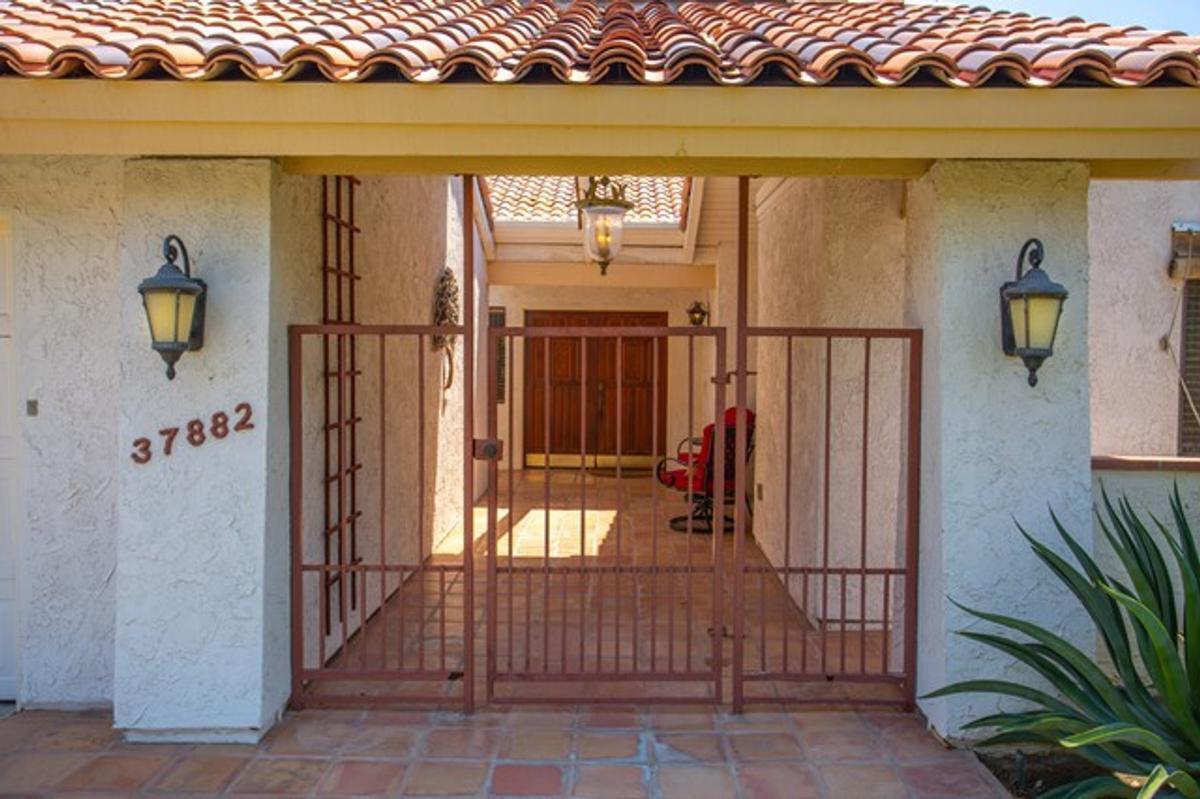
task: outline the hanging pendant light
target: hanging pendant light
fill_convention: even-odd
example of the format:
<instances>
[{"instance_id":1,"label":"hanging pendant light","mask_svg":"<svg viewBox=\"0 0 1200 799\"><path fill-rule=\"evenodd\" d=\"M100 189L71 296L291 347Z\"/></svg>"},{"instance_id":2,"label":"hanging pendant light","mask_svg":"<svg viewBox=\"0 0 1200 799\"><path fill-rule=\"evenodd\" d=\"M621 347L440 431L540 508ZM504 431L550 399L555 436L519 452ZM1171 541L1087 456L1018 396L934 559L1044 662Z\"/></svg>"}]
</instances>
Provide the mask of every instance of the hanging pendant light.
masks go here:
<instances>
[{"instance_id":1,"label":"hanging pendant light","mask_svg":"<svg viewBox=\"0 0 1200 799\"><path fill-rule=\"evenodd\" d=\"M578 199L576 204L583 217L584 228L583 235L585 256L590 261L598 264L602 275L606 274L609 264L616 259L621 247L624 217L634 204L626 199L626 187L606 177L589 177L587 189Z\"/></svg>"}]
</instances>

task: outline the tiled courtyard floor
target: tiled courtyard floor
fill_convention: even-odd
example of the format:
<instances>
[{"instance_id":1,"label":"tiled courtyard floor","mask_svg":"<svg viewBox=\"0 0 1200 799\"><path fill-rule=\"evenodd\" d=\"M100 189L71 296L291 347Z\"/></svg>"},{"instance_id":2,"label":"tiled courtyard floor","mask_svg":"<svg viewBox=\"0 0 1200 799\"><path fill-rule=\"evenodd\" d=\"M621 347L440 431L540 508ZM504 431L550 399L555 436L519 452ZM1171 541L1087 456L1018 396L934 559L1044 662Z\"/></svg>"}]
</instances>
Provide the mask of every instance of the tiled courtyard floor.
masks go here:
<instances>
[{"instance_id":1,"label":"tiled courtyard floor","mask_svg":"<svg viewBox=\"0 0 1200 799\"><path fill-rule=\"evenodd\" d=\"M0 796L255 796L514 796L685 799L980 799L1007 796L969 753L947 750L924 731L915 716L897 713L759 711L740 716L705 709L663 710L612 707L551 710L485 710L468 719L456 714L394 711L306 711L288 716L259 746L125 744L106 714L23 712L0 721Z\"/></svg>"}]
</instances>

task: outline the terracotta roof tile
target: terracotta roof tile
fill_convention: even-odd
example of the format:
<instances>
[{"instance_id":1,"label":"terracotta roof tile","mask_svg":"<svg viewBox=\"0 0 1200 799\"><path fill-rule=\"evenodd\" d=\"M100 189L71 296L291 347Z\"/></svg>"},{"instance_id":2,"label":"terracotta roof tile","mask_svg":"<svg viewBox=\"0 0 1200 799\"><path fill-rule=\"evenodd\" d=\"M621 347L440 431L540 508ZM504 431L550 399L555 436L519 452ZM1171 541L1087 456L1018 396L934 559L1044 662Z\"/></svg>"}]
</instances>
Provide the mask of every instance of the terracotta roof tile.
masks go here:
<instances>
[{"instance_id":1,"label":"terracotta roof tile","mask_svg":"<svg viewBox=\"0 0 1200 799\"><path fill-rule=\"evenodd\" d=\"M577 223L576 205L577 186L587 181L570 176L487 176L485 180L493 220L498 223ZM680 177L613 176L626 186L627 198L634 203L626 218L628 222L635 224L680 225L685 201L686 179Z\"/></svg>"},{"instance_id":2,"label":"terracotta roof tile","mask_svg":"<svg viewBox=\"0 0 1200 799\"><path fill-rule=\"evenodd\" d=\"M761 81L814 85L849 82L891 86L934 80L951 86L1091 84L1121 86L1164 84L1200 85L1200 36L1086 22L1078 18L1055 19L967 6L920 6L895 2L786 2L782 0L649 0L636 6L627 0L389 0L169 0L0 0L0 75L125 79L164 75L185 81L237 76L265 82L316 76L339 83L374 78L433 83L450 79L500 83L547 79L566 83L625 82L746 84Z\"/></svg>"}]
</instances>

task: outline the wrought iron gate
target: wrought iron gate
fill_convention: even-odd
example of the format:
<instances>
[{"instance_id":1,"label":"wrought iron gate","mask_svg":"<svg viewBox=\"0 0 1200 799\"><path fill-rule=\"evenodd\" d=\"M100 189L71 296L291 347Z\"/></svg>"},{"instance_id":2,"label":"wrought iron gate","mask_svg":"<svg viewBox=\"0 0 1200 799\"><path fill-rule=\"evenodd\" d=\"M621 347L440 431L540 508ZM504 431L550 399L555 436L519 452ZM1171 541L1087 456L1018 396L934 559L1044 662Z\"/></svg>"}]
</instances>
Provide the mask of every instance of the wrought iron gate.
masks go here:
<instances>
[{"instance_id":1,"label":"wrought iron gate","mask_svg":"<svg viewBox=\"0 0 1200 799\"><path fill-rule=\"evenodd\" d=\"M462 336L464 375L474 375L473 183L464 180L464 325L359 325L354 315L354 182L325 182L324 323L289 327L291 455L293 705L457 702L468 713L474 706L476 635L487 648L481 686L491 702L732 702L735 711L757 701L911 705L914 700L922 333L906 329L750 327L747 322L748 180L739 185L739 258L734 370L726 371L726 329L719 327L490 327L487 334L487 439L475 439L473 379L462 380L462 497L451 509L430 507L429 406L441 384L425 375L433 336ZM697 458L682 458L683 480L673 489L621 460L626 418L622 387L631 368L660 405L658 371L668 362L687 364L669 384L668 445L682 435L681 453L707 424L712 426L711 536L696 528ZM520 469L521 361L516 341L541 352L539 378L579 405L577 414L556 413L547 401L540 410L543 436L569 415L580 430L555 432L580 446L577 465L544 447L541 469ZM589 388L603 379L615 381L616 454L611 471L589 456ZM486 537L475 542L474 457L487 458ZM487 557L481 627L475 628L475 548ZM460 524L441 540L430 536L435 512L456 516ZM588 362L601 350L615 357L615 369ZM671 531L665 501L686 512ZM750 381L754 379L757 430L750 429ZM757 344L758 373L748 372L750 342ZM655 446L660 438L658 413L651 413Z\"/></svg>"},{"instance_id":2,"label":"wrought iron gate","mask_svg":"<svg viewBox=\"0 0 1200 799\"><path fill-rule=\"evenodd\" d=\"M504 467L495 459L489 466L486 609L488 701L502 702L588 701L720 702L722 697L723 535L704 536L688 523L683 532L670 532L653 471L632 471L621 464L622 441L630 408L622 408L622 380L639 369L648 369L653 392L648 407L658 407L658 375L665 347L686 359L686 390L672 399L687 433L711 421L717 423L725 403L725 334L721 328L627 327L495 327L488 330L488 438L507 444ZM513 466L526 460L510 445L525 438L516 434L516 395L517 341L543 348L541 380L569 383L579 402L578 467L552 469L549 448L552 407L544 403L542 468L519 471ZM613 470L597 469L589 455L589 393L599 366L589 363L589 339L615 342L616 458ZM718 519L724 516L725 476L724 449L716 449L714 500ZM626 364L626 343L640 339L655 342L650 363ZM508 349L506 380L496 372L501 347ZM652 412L652 440L659 441L658 415ZM696 387L711 385L711 407ZM507 412L502 436L499 408ZM497 385L508 392L501 405Z\"/></svg>"},{"instance_id":3,"label":"wrought iron gate","mask_svg":"<svg viewBox=\"0 0 1200 799\"><path fill-rule=\"evenodd\" d=\"M753 327L746 334L758 344L759 369L756 402L763 425L758 434L775 443L775 474L756 476L756 485L770 484L769 495L754 515L754 537L758 546L772 550L773 559L748 560L744 524L737 529L738 553L733 604L744 611L734 616L734 707L747 702L838 703L912 706L915 677L922 334L919 330Z\"/></svg>"}]
</instances>

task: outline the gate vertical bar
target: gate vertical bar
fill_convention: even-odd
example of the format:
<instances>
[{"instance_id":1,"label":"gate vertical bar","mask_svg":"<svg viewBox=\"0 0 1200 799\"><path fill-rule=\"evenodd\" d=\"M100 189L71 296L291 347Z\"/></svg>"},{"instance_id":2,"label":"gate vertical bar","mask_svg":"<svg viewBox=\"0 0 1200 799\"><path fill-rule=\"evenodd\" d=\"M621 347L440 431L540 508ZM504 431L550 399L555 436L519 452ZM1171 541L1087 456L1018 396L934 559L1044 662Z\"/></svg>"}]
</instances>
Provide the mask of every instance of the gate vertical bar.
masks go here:
<instances>
[{"instance_id":1,"label":"gate vertical bar","mask_svg":"<svg viewBox=\"0 0 1200 799\"><path fill-rule=\"evenodd\" d=\"M498 490L498 471L499 457L488 461L487 558L486 606L487 647L486 658L486 700L490 703L493 697L497 654L497 577ZM497 379L498 336L490 327L487 333L488 344L486 373L487 377L487 438L493 441L498 440ZM511 537L511 507L509 520ZM511 446L507 457L512 458ZM508 435L512 438L511 429Z\"/></svg>"},{"instance_id":2,"label":"gate vertical bar","mask_svg":"<svg viewBox=\"0 0 1200 799\"><path fill-rule=\"evenodd\" d=\"M463 700L464 713L474 712L474 571L473 567L474 467L474 356L476 319L475 302L474 225L474 175L464 174L462 178L463 199L462 216L464 288L463 345L463 532L464 539L463 564ZM444 619L445 607L443 603L442 611Z\"/></svg>"},{"instance_id":3,"label":"gate vertical bar","mask_svg":"<svg viewBox=\"0 0 1200 799\"><path fill-rule=\"evenodd\" d=\"M726 369L727 342L724 328L717 328L714 344L715 360L714 397L714 436L712 445L714 449L714 471L716 475L714 506L710 524L712 541L713 609L712 662L715 700L718 704L723 701L724 595L723 581L724 575L724 531L725 509L724 503L726 467L724 461L726 431L724 419L727 374ZM738 619L743 615L735 605L733 616ZM735 673L733 684L736 693L740 684ZM735 560L735 568L740 576L741 565ZM739 648L739 642L734 642L735 653ZM715 526L718 522L722 526L719 533ZM719 447L716 438L718 429L720 437ZM740 578L735 578L735 589ZM689 652L688 670L691 668ZM689 471L689 485L692 476Z\"/></svg>"},{"instance_id":4,"label":"gate vertical bar","mask_svg":"<svg viewBox=\"0 0 1200 799\"><path fill-rule=\"evenodd\" d=\"M303 517L303 449L302 445L303 419L302 341L297 331L289 330L288 339L290 439L289 445L290 477L291 564L291 668L292 680L290 706L299 710L302 704L303 687L302 674L304 666L303 583ZM316 576L321 586L326 575L322 572ZM323 627L318 621L317 634L323 638ZM318 613L323 615L323 610L318 607Z\"/></svg>"},{"instance_id":5,"label":"gate vertical bar","mask_svg":"<svg viewBox=\"0 0 1200 799\"><path fill-rule=\"evenodd\" d=\"M735 528L734 554L735 564L734 607L733 690L733 712L743 712L744 696L744 614L738 611L744 606L745 536L744 498L745 492L745 458L747 445L746 408L747 401L748 313L749 176L738 177L738 218L736 332L736 408L734 512ZM714 527L714 542L720 538ZM724 524L724 516L719 516L720 522Z\"/></svg>"},{"instance_id":6,"label":"gate vertical bar","mask_svg":"<svg viewBox=\"0 0 1200 799\"><path fill-rule=\"evenodd\" d=\"M907 681L905 688L905 708L910 711L915 707L918 581L920 477L921 461L921 415L923 348L923 333L915 330L911 335L909 349L909 372L907 464L906 533L905 559L904 670Z\"/></svg>"}]
</instances>

